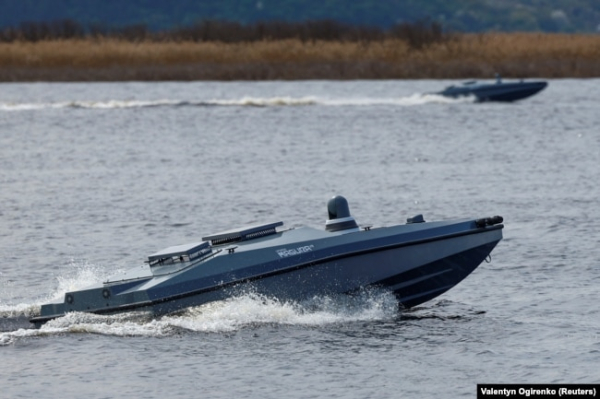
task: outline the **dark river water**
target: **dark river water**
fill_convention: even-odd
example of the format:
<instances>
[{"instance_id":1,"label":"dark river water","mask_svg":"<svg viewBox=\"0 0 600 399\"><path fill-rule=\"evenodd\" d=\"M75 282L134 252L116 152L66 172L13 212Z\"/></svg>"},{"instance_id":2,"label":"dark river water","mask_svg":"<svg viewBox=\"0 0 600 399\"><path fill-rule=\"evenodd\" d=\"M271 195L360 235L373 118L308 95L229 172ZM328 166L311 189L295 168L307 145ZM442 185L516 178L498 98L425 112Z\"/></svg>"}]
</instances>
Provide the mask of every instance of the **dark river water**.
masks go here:
<instances>
[{"instance_id":1,"label":"dark river water","mask_svg":"<svg viewBox=\"0 0 600 399\"><path fill-rule=\"evenodd\" d=\"M551 80L546 90L527 100L510 104L450 100L426 93L443 89L450 81L349 81L193 83L0 84L0 321L0 379L3 398L347 398L474 398L477 383L599 383L600 346L600 79L588 80ZM148 255L168 246L199 240L202 236L239 226L282 219L287 227L324 227L327 200L336 193L345 196L358 223L376 226L395 225L420 212L429 220L502 215L505 221L504 240L475 272L449 292L411 311L398 311L388 292L367 292L351 305L338 299L320 298L312 309L249 294L194 309L185 314L154 319L135 314L109 317L72 314L36 330L14 320L37 314L41 304L143 262Z\"/></svg>"}]
</instances>

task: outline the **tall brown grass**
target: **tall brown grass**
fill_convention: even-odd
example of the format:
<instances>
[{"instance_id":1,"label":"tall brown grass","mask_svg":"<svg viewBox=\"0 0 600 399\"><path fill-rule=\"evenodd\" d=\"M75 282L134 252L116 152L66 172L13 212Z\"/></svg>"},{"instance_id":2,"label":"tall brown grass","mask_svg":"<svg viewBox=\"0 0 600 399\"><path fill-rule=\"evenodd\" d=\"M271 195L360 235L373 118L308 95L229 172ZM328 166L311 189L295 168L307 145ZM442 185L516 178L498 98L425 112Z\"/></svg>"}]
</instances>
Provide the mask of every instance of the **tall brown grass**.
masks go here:
<instances>
[{"instance_id":1,"label":"tall brown grass","mask_svg":"<svg viewBox=\"0 0 600 399\"><path fill-rule=\"evenodd\" d=\"M20 81L43 80L58 81L81 80L195 80L291 79L474 78L491 77L496 71L507 77L600 77L600 35L535 34L523 33L455 34L451 40L430 43L418 49L406 40L390 38L367 41L302 40L296 39L227 43L212 41L134 41L111 38L94 38L0 43L0 81Z\"/></svg>"}]
</instances>

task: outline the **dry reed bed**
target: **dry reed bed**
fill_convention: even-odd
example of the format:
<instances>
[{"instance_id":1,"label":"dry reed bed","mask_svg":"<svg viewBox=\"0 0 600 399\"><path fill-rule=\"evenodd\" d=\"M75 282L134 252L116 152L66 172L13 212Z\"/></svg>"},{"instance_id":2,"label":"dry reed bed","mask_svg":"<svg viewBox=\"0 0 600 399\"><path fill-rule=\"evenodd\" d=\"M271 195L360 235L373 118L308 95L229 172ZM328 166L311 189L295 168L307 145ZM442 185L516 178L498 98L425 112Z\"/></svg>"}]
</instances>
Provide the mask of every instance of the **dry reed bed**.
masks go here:
<instances>
[{"instance_id":1,"label":"dry reed bed","mask_svg":"<svg viewBox=\"0 0 600 399\"><path fill-rule=\"evenodd\" d=\"M352 42L284 40L226 44L217 42L134 42L111 39L0 43L0 80L129 80L274 79L299 79L322 78L330 79L383 78L447 78L490 77L495 71L513 77L600 77L600 35L533 34L519 33L510 34L494 33L478 35L459 35L453 40L433 44L421 50L411 49L407 43L398 39L364 42Z\"/></svg>"}]
</instances>

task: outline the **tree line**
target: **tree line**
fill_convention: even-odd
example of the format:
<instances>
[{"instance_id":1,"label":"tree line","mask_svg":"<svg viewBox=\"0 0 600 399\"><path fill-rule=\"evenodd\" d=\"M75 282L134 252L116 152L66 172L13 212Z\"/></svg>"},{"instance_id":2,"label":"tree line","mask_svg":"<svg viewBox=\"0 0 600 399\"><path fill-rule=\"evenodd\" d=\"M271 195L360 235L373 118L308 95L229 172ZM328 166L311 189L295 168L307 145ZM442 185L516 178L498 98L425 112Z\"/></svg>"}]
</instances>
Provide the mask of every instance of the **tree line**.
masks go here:
<instances>
[{"instance_id":1,"label":"tree line","mask_svg":"<svg viewBox=\"0 0 600 399\"><path fill-rule=\"evenodd\" d=\"M73 20L67 19L50 22L25 22L16 27L6 28L0 31L0 42L31 42L74 39L96 39L109 38L128 41L149 41L156 42L177 41L238 43L277 40L296 39L303 42L326 41L355 42L369 42L396 39L404 40L413 49L421 49L433 43L445 42L457 38L455 33L446 32L438 22L423 20L411 23L407 22L394 25L388 28L351 25L331 20L323 20L300 22L282 22L274 21L243 24L236 22L209 20L201 21L190 26L160 31L152 31L145 25L135 25L118 28L111 28L100 25L85 26Z\"/></svg>"}]
</instances>

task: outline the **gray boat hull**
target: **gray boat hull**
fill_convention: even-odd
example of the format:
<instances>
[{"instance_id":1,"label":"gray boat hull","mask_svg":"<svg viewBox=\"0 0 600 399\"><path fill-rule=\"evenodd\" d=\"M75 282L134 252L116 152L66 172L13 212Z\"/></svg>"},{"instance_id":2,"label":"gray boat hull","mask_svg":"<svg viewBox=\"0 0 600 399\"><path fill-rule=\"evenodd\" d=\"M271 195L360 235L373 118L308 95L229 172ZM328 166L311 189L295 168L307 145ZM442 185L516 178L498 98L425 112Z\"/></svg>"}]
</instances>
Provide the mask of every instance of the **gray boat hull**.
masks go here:
<instances>
[{"instance_id":1,"label":"gray boat hull","mask_svg":"<svg viewBox=\"0 0 600 399\"><path fill-rule=\"evenodd\" d=\"M521 82L505 83L479 84L474 82L470 82L461 86L452 86L437 94L448 97L457 98L461 97L474 96L477 102L486 102L490 101L499 102L512 102L524 99L534 95L541 91L547 86L547 82L543 81L537 81L533 82Z\"/></svg>"},{"instance_id":2,"label":"gray boat hull","mask_svg":"<svg viewBox=\"0 0 600 399\"><path fill-rule=\"evenodd\" d=\"M112 314L135 310L149 311L158 316L214 301L225 299L245 290L286 301L300 301L319 295L351 294L362 288L379 287L393 291L401 305L407 308L418 305L444 293L465 278L487 257L502 238L502 220L490 223L488 219L416 223L373 229L352 228L339 231L324 231L306 227L279 232L231 244L215 245L217 239L195 247L209 254L195 261L183 262L178 266L145 265L82 290L66 293L63 301L43 305L40 315L30 320L37 325L70 312L89 312L99 314Z\"/></svg>"}]
</instances>

